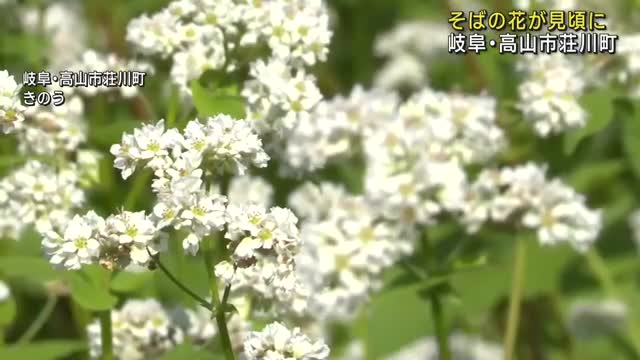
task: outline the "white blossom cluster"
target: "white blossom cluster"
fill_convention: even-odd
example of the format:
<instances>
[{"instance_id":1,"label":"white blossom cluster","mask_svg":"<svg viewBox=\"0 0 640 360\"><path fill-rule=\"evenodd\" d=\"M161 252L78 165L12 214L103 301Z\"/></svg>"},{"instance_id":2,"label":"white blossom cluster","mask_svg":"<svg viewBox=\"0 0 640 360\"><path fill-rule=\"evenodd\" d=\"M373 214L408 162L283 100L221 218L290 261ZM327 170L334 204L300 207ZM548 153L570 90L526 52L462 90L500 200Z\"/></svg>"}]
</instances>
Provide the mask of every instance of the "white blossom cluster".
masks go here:
<instances>
[{"instance_id":1,"label":"white blossom cluster","mask_svg":"<svg viewBox=\"0 0 640 360\"><path fill-rule=\"evenodd\" d=\"M497 169L487 168L480 173L474 183L470 184L465 195L465 201L461 220L470 232L477 231L482 224L488 221L502 222L512 220L519 222L522 226L535 230L540 244L551 245L566 242L580 251L586 251L596 239L602 226L602 214L600 210L592 210L587 207L585 197L574 190L559 179L547 179L545 168L532 163L520 166Z\"/></svg>"},{"instance_id":2,"label":"white blossom cluster","mask_svg":"<svg viewBox=\"0 0 640 360\"><path fill-rule=\"evenodd\" d=\"M134 130L133 134L124 134L121 143L111 146L111 152L115 157L114 166L122 171L122 177L126 179L139 167L145 166L153 169L155 177L152 186L158 197L153 213L159 228L171 226L177 229L186 228L192 230L182 244L187 252L193 254L197 252L202 238L222 229L227 220L226 197L217 194L214 189L206 191L202 177L231 171L243 175L249 165L264 167L269 158L263 150L261 141L250 126L245 120L237 120L225 115L208 118L205 124L196 119L188 123L183 133L173 129L165 130L163 120L155 124L149 124Z\"/></svg>"},{"instance_id":3,"label":"white blossom cluster","mask_svg":"<svg viewBox=\"0 0 640 360\"><path fill-rule=\"evenodd\" d=\"M166 308L155 299L128 299L121 308L111 311L114 355L117 360L141 360L159 357L183 342L188 341L197 346L207 346L218 334L217 326L209 311L203 308L191 309L182 307ZM312 341L297 328L290 330L281 323L276 322L268 325L261 331L251 331L249 322L245 320L243 314L236 314L230 318L227 325L234 353L242 360L272 359L277 360L314 360L326 359L330 349L321 341ZM101 327L97 320L87 326L91 358L98 359L101 355ZM231 302L239 309L240 313L245 313L246 304L237 297L232 297Z\"/></svg>"},{"instance_id":4,"label":"white blossom cluster","mask_svg":"<svg viewBox=\"0 0 640 360\"><path fill-rule=\"evenodd\" d=\"M465 165L484 162L490 159L503 148L505 142L503 132L495 123L495 100L489 97L448 94L425 89L410 98L398 108L395 116L365 139L364 145L367 167L365 182L366 191L387 216L409 223L430 224L440 213L459 210L463 206L466 181Z\"/></svg>"},{"instance_id":5,"label":"white blossom cluster","mask_svg":"<svg viewBox=\"0 0 640 360\"><path fill-rule=\"evenodd\" d=\"M323 167L333 161L353 155L358 149L363 136L369 135L372 131L392 118L400 101L397 95L378 90L364 90L361 86L356 86L348 97L338 96L332 99L321 101L309 117L298 122L298 125L287 134L286 143L278 150L289 169L285 169L292 173L313 171Z\"/></svg>"},{"instance_id":6,"label":"white blossom cluster","mask_svg":"<svg viewBox=\"0 0 640 360\"><path fill-rule=\"evenodd\" d=\"M262 331L256 332L251 332L247 337L244 344L244 356L246 360L319 360L328 359L330 351L329 347L322 341L312 341L307 335L303 334L300 328L289 329L279 322L275 322L266 326Z\"/></svg>"},{"instance_id":7,"label":"white blossom cluster","mask_svg":"<svg viewBox=\"0 0 640 360\"><path fill-rule=\"evenodd\" d=\"M4 281L0 280L0 303L2 303L6 301L10 298L11 294L11 290L7 284Z\"/></svg>"},{"instance_id":8,"label":"white blossom cluster","mask_svg":"<svg viewBox=\"0 0 640 360\"><path fill-rule=\"evenodd\" d=\"M71 219L75 211L84 205L85 196L80 186L81 178L81 173L74 165L60 170L36 160L30 160L21 167L14 170L0 180L0 232L1 236L18 239L20 234L27 226L34 225L38 231L43 232L58 228Z\"/></svg>"},{"instance_id":9,"label":"white blossom cluster","mask_svg":"<svg viewBox=\"0 0 640 360\"><path fill-rule=\"evenodd\" d=\"M503 358L503 351L500 345L486 341L478 337L457 333L450 336L449 340L452 353L452 360L494 360ZM426 360L437 360L441 358L438 355L438 346L435 338L427 338L416 341L398 352L386 358L386 360L413 360L417 359Z\"/></svg>"},{"instance_id":10,"label":"white blossom cluster","mask_svg":"<svg viewBox=\"0 0 640 360\"><path fill-rule=\"evenodd\" d=\"M83 215L76 215L66 225L62 231L51 230L45 233L42 243L50 262L54 265L62 268L74 270L79 269L84 265L93 264L99 264L108 269L123 269L131 265L142 267L148 267L152 260L150 254L154 255L166 248L166 237L161 233L157 231L156 224L143 212L130 212L124 211L118 214L111 215L105 219L90 211Z\"/></svg>"},{"instance_id":11,"label":"white blossom cluster","mask_svg":"<svg viewBox=\"0 0 640 360\"><path fill-rule=\"evenodd\" d=\"M300 239L296 225L298 220L290 210L283 208L273 207L267 211L263 206L255 204L241 205L228 204L227 209L227 231L224 237L229 240L228 248L232 251L231 262L227 261L220 262L215 268L215 274L226 283L231 284L235 293L245 293L258 296L262 302L270 302L275 306L274 310L282 312L300 312L307 307L306 294L296 274L296 266L295 257L299 251Z\"/></svg>"},{"instance_id":12,"label":"white blossom cluster","mask_svg":"<svg viewBox=\"0 0 640 360\"><path fill-rule=\"evenodd\" d=\"M144 72L148 75L152 73L154 69L150 64L133 60L125 60L112 53L108 54L103 54L91 49L86 49L79 57L76 61L68 65L65 70L77 72L78 71L91 72L95 71L103 73L105 72L136 71ZM114 91L119 91L124 98L129 98L138 94L139 86L130 86L108 87L104 85L98 86L64 88L65 95L77 92L87 96L95 96L96 94Z\"/></svg>"},{"instance_id":13,"label":"white blossom cluster","mask_svg":"<svg viewBox=\"0 0 640 360\"><path fill-rule=\"evenodd\" d=\"M590 338L608 335L624 329L629 317L629 309L623 302L614 299L598 300L583 300L573 303L569 309L568 322L568 328L574 336L581 338Z\"/></svg>"},{"instance_id":14,"label":"white blossom cluster","mask_svg":"<svg viewBox=\"0 0 640 360\"><path fill-rule=\"evenodd\" d=\"M375 54L389 59L375 75L374 83L378 88L389 89L407 87L411 89L418 89L427 82L427 76L428 62L440 51L445 49L447 45L446 40L450 32L448 27L437 23L425 21L412 21L401 23L377 38L374 45Z\"/></svg>"},{"instance_id":15,"label":"white blossom cluster","mask_svg":"<svg viewBox=\"0 0 640 360\"><path fill-rule=\"evenodd\" d=\"M185 336L185 329L179 327L177 322L172 319L170 312L165 309L154 299L139 300L131 299L125 302L121 309L111 311L113 339L113 350L115 358L119 360L140 360L156 358L183 341ZM101 327L97 320L87 326L87 330L90 347L90 357L96 359L101 358Z\"/></svg>"},{"instance_id":16,"label":"white blossom cluster","mask_svg":"<svg viewBox=\"0 0 640 360\"><path fill-rule=\"evenodd\" d=\"M121 143L113 145L110 151L116 157L114 166L122 171L122 177L126 179L140 166L148 166L160 178L154 187L159 190L168 190L172 193L181 185L198 188L200 184L194 178L200 178L203 172L199 167L204 163L215 165L221 173L228 169L243 175L249 165L264 167L269 158L262 148L262 143L248 122L244 120L236 120L224 114L208 118L205 124L196 119L189 122L182 134L175 129L165 130L164 120L135 129L133 134L124 134Z\"/></svg>"},{"instance_id":17,"label":"white blossom cluster","mask_svg":"<svg viewBox=\"0 0 640 360\"><path fill-rule=\"evenodd\" d=\"M23 153L46 155L71 153L87 140L87 125L84 118L84 104L78 96L72 96L59 106L30 106L25 112L26 120L22 129L17 134L19 141L19 150Z\"/></svg>"},{"instance_id":18,"label":"white blossom cluster","mask_svg":"<svg viewBox=\"0 0 640 360\"><path fill-rule=\"evenodd\" d=\"M220 1L204 0L191 1L179 0L173 2L156 14L140 16L129 23L126 38L144 53L172 57L171 77L185 95L190 95L189 82L198 78L207 70L216 70L228 73L244 68L248 65L251 69L248 82L243 94L247 99L252 120L271 123L276 127L291 128L297 118L308 116L308 112L321 98L313 77L306 74L305 67L326 59L331 34L327 9L321 0L277 0L263 1L229 0Z\"/></svg>"},{"instance_id":19,"label":"white blossom cluster","mask_svg":"<svg viewBox=\"0 0 640 360\"><path fill-rule=\"evenodd\" d=\"M233 177L230 182L227 197L231 203L240 205L245 204L256 204L267 208L271 206L273 202L273 198L274 190L271 184L262 178L257 176L244 175Z\"/></svg>"},{"instance_id":20,"label":"white blossom cluster","mask_svg":"<svg viewBox=\"0 0 640 360\"><path fill-rule=\"evenodd\" d=\"M381 274L384 269L390 267L400 258L412 252L414 235L409 229L397 223L385 220L365 197L348 194L344 188L328 183L322 183L318 186L308 183L292 193L290 200L291 207L304 218L301 227L302 248L296 260L298 273L312 295L308 300L307 316L325 321L335 321L349 319L356 315L359 308L368 301L370 294L381 287Z\"/></svg>"},{"instance_id":21,"label":"white blossom cluster","mask_svg":"<svg viewBox=\"0 0 640 360\"><path fill-rule=\"evenodd\" d=\"M569 130L583 127L586 123L588 115L579 102L579 98L583 93L585 85L581 69L581 63L561 54L525 56L518 65L525 75L525 80L520 84L518 89L520 100L518 106L527 121L531 122L536 133L542 137L562 133Z\"/></svg>"},{"instance_id":22,"label":"white blossom cluster","mask_svg":"<svg viewBox=\"0 0 640 360\"><path fill-rule=\"evenodd\" d=\"M36 6L26 6L22 8L19 14L20 21L24 29L29 32L40 34L46 37L49 45L47 48L46 54L48 61L47 70L54 71L67 70L69 65L76 61L86 49L88 41L88 28L81 7L76 3L70 2L56 1L41 9Z\"/></svg>"},{"instance_id":23,"label":"white blossom cluster","mask_svg":"<svg viewBox=\"0 0 640 360\"><path fill-rule=\"evenodd\" d=\"M18 128L21 127L24 120L24 115L25 107L21 105L19 90L20 92L20 87L15 80L13 76L9 74L7 70L0 70L0 131L5 134L13 132Z\"/></svg>"},{"instance_id":24,"label":"white blossom cluster","mask_svg":"<svg viewBox=\"0 0 640 360\"><path fill-rule=\"evenodd\" d=\"M630 85L631 95L635 97L640 97L640 46L637 45L640 40L640 34L637 33L633 34L622 35L619 41L616 54L623 60L623 69L619 75L619 79L624 83Z\"/></svg>"}]
</instances>

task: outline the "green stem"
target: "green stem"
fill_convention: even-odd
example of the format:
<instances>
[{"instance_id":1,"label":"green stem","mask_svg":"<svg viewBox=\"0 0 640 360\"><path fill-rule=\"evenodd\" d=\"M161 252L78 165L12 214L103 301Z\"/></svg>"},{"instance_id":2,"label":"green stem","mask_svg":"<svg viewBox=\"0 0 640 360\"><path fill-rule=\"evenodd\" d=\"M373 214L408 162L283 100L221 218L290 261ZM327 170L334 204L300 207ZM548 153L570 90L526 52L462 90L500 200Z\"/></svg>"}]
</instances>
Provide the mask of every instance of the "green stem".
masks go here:
<instances>
[{"instance_id":1,"label":"green stem","mask_svg":"<svg viewBox=\"0 0 640 360\"><path fill-rule=\"evenodd\" d=\"M44 306L36 318L31 324L28 328L17 341L18 344L22 344L30 342L34 338L44 325L52 313L57 303L57 296L53 295L49 295Z\"/></svg>"},{"instance_id":2,"label":"green stem","mask_svg":"<svg viewBox=\"0 0 640 360\"><path fill-rule=\"evenodd\" d=\"M439 360L452 360L452 355L448 339L449 333L445 322L442 304L438 287L430 290L429 298L432 317L434 323L438 348ZM435 265L434 263L433 250L428 238L427 231L425 230L422 237L423 253L425 261L425 267L428 273L432 274L435 272L429 270Z\"/></svg>"},{"instance_id":3,"label":"green stem","mask_svg":"<svg viewBox=\"0 0 640 360\"><path fill-rule=\"evenodd\" d=\"M451 360L452 358L451 350L450 350L448 338L448 333L444 319L441 301L438 294L437 290L432 292L430 296L431 310L435 327L436 335L438 346L438 352L440 360Z\"/></svg>"},{"instance_id":4,"label":"green stem","mask_svg":"<svg viewBox=\"0 0 640 360\"><path fill-rule=\"evenodd\" d=\"M213 310L213 305L190 289L176 278L160 261L158 255L153 255L147 247L147 251L152 260L171 282L172 282L184 292L190 296L195 300L202 306L210 310Z\"/></svg>"},{"instance_id":5,"label":"green stem","mask_svg":"<svg viewBox=\"0 0 640 360\"><path fill-rule=\"evenodd\" d=\"M616 285L614 280L604 260L595 247L592 250L586 253L586 257L587 263L593 275L595 276L601 287L609 298L624 300L625 304L629 303L622 294ZM627 329L629 341L633 348L637 357L640 358L640 323L631 318L628 321L628 325Z\"/></svg>"},{"instance_id":6,"label":"green stem","mask_svg":"<svg viewBox=\"0 0 640 360\"><path fill-rule=\"evenodd\" d=\"M102 360L114 360L113 350L112 333L112 328L111 313L109 309L105 311L100 311L98 314L100 322L101 330Z\"/></svg>"},{"instance_id":7,"label":"green stem","mask_svg":"<svg viewBox=\"0 0 640 360\"><path fill-rule=\"evenodd\" d=\"M525 240L517 236L514 251L514 267L513 271L511 292L508 313L508 318L504 344L504 360L513 360L519 325L524 276L525 263L526 259L526 248Z\"/></svg>"},{"instance_id":8,"label":"green stem","mask_svg":"<svg viewBox=\"0 0 640 360\"><path fill-rule=\"evenodd\" d=\"M226 303L221 303L219 295L219 284L214 272L214 248L213 243L214 239L210 237L206 237L203 241L203 255L207 273L209 278L210 291L214 307L214 314L220 336L220 343L225 355L225 360L235 360L235 356L233 350L233 346L231 342L229 332L227 327L226 310ZM228 291L230 290L225 289L226 296L224 296L225 302L228 297Z\"/></svg>"}]
</instances>

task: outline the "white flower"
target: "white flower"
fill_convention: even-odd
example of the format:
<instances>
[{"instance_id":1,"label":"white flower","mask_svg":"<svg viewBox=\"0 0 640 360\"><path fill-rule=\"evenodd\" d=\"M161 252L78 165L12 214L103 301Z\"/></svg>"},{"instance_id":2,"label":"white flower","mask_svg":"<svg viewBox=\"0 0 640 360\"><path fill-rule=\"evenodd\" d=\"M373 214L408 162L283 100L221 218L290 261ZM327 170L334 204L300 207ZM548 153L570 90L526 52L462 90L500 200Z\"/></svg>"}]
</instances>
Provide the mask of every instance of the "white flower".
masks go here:
<instances>
[{"instance_id":1,"label":"white flower","mask_svg":"<svg viewBox=\"0 0 640 360\"><path fill-rule=\"evenodd\" d=\"M525 57L519 66L525 71L526 79L518 88L520 99L519 106L526 120L532 123L537 134L542 137L546 137L552 134L557 134L569 130L583 127L587 120L587 114L578 101L583 92L584 82L581 72L581 64L574 59L565 57L559 54Z\"/></svg>"},{"instance_id":2,"label":"white flower","mask_svg":"<svg viewBox=\"0 0 640 360\"><path fill-rule=\"evenodd\" d=\"M272 186L261 177L245 175L246 176L237 176L232 178L229 185L228 196L230 202L237 204L246 204L250 203L259 204L265 207L271 206L274 189Z\"/></svg>"},{"instance_id":3,"label":"white flower","mask_svg":"<svg viewBox=\"0 0 640 360\"><path fill-rule=\"evenodd\" d=\"M116 144L112 145L110 151L116 158L114 162L114 166L122 171L122 175L123 179L128 178L135 170L139 163L143 163L156 171L164 169L171 164L169 157L169 153L172 148L181 142L182 138L179 132L173 128L165 131L164 124L164 120L160 120L155 125L151 124L145 125L141 128L134 129L133 135L124 133L121 144Z\"/></svg>"},{"instance_id":4,"label":"white flower","mask_svg":"<svg viewBox=\"0 0 640 360\"><path fill-rule=\"evenodd\" d=\"M63 267L67 269L80 269L82 265L95 263L100 255L101 245L99 239L100 233L104 230L105 224L103 219L98 216L95 212L89 212L83 216L77 215L68 223L62 236L52 230L46 233L43 241L43 245L47 253L52 264Z\"/></svg>"},{"instance_id":5,"label":"white flower","mask_svg":"<svg viewBox=\"0 0 640 360\"><path fill-rule=\"evenodd\" d=\"M301 360L316 360L327 359L330 351L327 345L320 341L313 342L297 328L290 330L280 323L276 322L268 325L260 332L251 332L247 337L244 344L245 354L248 360L278 360L282 359Z\"/></svg>"},{"instance_id":6,"label":"white flower","mask_svg":"<svg viewBox=\"0 0 640 360\"><path fill-rule=\"evenodd\" d=\"M9 299L9 298L11 295L11 291L9 287L5 282L0 280L0 303L4 302Z\"/></svg>"},{"instance_id":7,"label":"white flower","mask_svg":"<svg viewBox=\"0 0 640 360\"><path fill-rule=\"evenodd\" d=\"M623 303L614 299L606 299L608 300L595 301L585 300L574 303L570 309L568 319L568 326L573 335L582 338L591 338L604 335L609 335L624 328L629 315L629 308Z\"/></svg>"},{"instance_id":8,"label":"white flower","mask_svg":"<svg viewBox=\"0 0 640 360\"><path fill-rule=\"evenodd\" d=\"M111 311L113 339L113 349L116 359L141 360L158 357L184 340L184 330L173 322L167 311L154 298L145 300L129 300L119 309ZM101 357L101 327L97 320L88 325L87 330L90 343L90 354L92 358L97 359Z\"/></svg>"},{"instance_id":9,"label":"white flower","mask_svg":"<svg viewBox=\"0 0 640 360\"><path fill-rule=\"evenodd\" d=\"M8 71L2 70L0 73L0 130L5 134L13 132L18 128L20 128L24 119L23 113L25 109L21 104L19 91L20 87L16 82L13 76L9 75Z\"/></svg>"},{"instance_id":10,"label":"white flower","mask_svg":"<svg viewBox=\"0 0 640 360\"><path fill-rule=\"evenodd\" d=\"M449 337L452 355L454 359L492 360L500 359L504 357L501 345L485 341L480 337L462 334L454 334ZM435 338L429 338L421 339L405 347L401 350L385 358L385 360L412 360L416 359L435 360L439 360L438 351L438 346Z\"/></svg>"}]
</instances>

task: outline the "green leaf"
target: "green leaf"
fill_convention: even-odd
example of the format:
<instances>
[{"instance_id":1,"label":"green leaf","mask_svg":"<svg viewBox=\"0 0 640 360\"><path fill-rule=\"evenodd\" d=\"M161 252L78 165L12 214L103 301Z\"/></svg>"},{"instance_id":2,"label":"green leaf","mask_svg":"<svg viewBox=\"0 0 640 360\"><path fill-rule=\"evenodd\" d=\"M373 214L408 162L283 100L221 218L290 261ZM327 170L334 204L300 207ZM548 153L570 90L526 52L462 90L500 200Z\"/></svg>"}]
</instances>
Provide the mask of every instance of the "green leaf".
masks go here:
<instances>
[{"instance_id":1,"label":"green leaf","mask_svg":"<svg viewBox=\"0 0 640 360\"><path fill-rule=\"evenodd\" d=\"M47 261L40 257L22 256L13 256L9 257L0 257L0 273L1 273L10 278L22 279L34 282L39 284L56 279L60 273L53 268Z\"/></svg>"},{"instance_id":2,"label":"green leaf","mask_svg":"<svg viewBox=\"0 0 640 360\"><path fill-rule=\"evenodd\" d=\"M81 341L55 340L50 340L48 341L43 341L18 345L12 345L4 348L0 347L0 359L15 360L58 360L66 357L72 354L86 349L86 344Z\"/></svg>"},{"instance_id":3,"label":"green leaf","mask_svg":"<svg viewBox=\"0 0 640 360\"><path fill-rule=\"evenodd\" d=\"M12 295L10 297L1 302L0 303L0 329L7 328L13 321L15 317L16 313L16 305L15 300Z\"/></svg>"},{"instance_id":4,"label":"green leaf","mask_svg":"<svg viewBox=\"0 0 640 360\"><path fill-rule=\"evenodd\" d=\"M602 88L593 91L583 96L580 100L581 105L588 114L586 125L582 128L571 132L565 135L564 142L564 148L565 154L569 155L573 153L582 140L604 129L610 122L613 118L614 112L614 102L617 92L610 88Z\"/></svg>"},{"instance_id":5,"label":"green leaf","mask_svg":"<svg viewBox=\"0 0 640 360\"><path fill-rule=\"evenodd\" d=\"M623 116L622 123L622 141L627 160L636 177L640 178L640 112L637 107L632 114L625 114L628 116Z\"/></svg>"},{"instance_id":6,"label":"green leaf","mask_svg":"<svg viewBox=\"0 0 640 360\"><path fill-rule=\"evenodd\" d=\"M143 124L137 121L122 120L104 125L95 125L90 127L89 132L89 139L92 144L105 147L120 143L123 134L132 132L135 128L139 127Z\"/></svg>"},{"instance_id":7,"label":"green leaf","mask_svg":"<svg viewBox=\"0 0 640 360\"><path fill-rule=\"evenodd\" d=\"M578 191L581 192L587 192L592 189L596 189L601 186L605 186L613 180L617 179L620 174L624 169L625 165L623 161L615 159L617 160L612 160L597 162L591 162L579 167L571 173L568 179L568 183Z\"/></svg>"},{"instance_id":8,"label":"green leaf","mask_svg":"<svg viewBox=\"0 0 640 360\"><path fill-rule=\"evenodd\" d=\"M107 271L96 265L92 266L87 266L78 271L71 271L66 274L67 280L71 289L71 295L76 302L81 306L90 310L98 311L111 309L117 302L117 298L109 293L109 275Z\"/></svg>"},{"instance_id":9,"label":"green leaf","mask_svg":"<svg viewBox=\"0 0 640 360\"><path fill-rule=\"evenodd\" d=\"M245 103L244 98L240 96L236 87L232 86L215 90L211 90L203 87L198 81L192 81L191 86L193 102L200 116L211 116L219 114L226 114L238 119L245 118Z\"/></svg>"},{"instance_id":10,"label":"green leaf","mask_svg":"<svg viewBox=\"0 0 640 360\"><path fill-rule=\"evenodd\" d=\"M128 293L138 290L144 286L153 279L153 273L149 271L139 272L132 272L124 271L115 275L111 281L110 285L112 290L117 292Z\"/></svg>"}]
</instances>

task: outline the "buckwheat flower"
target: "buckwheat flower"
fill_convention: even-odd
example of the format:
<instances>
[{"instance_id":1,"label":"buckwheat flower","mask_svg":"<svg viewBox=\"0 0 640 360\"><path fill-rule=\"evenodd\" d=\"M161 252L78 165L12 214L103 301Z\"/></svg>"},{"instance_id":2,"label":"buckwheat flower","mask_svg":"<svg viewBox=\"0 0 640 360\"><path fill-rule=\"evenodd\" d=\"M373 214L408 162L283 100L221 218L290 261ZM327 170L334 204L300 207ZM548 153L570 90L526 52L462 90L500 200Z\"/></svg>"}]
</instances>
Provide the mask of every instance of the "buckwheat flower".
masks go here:
<instances>
[{"instance_id":1,"label":"buckwheat flower","mask_svg":"<svg viewBox=\"0 0 640 360\"><path fill-rule=\"evenodd\" d=\"M622 330L626 324L629 314L628 307L623 303L614 299L597 301L580 301L572 304L569 312L568 327L573 335L582 338L591 338L609 335Z\"/></svg>"},{"instance_id":2,"label":"buckwheat flower","mask_svg":"<svg viewBox=\"0 0 640 360\"><path fill-rule=\"evenodd\" d=\"M630 85L631 95L635 97L640 96L640 85L638 85L638 79L640 76L640 48L638 45L638 40L640 40L640 34L636 33L632 34L627 34L620 37L615 55L622 59L623 67L619 72L618 77L621 82Z\"/></svg>"},{"instance_id":3,"label":"buckwheat flower","mask_svg":"<svg viewBox=\"0 0 640 360\"><path fill-rule=\"evenodd\" d=\"M246 82L242 94L248 102L249 114L253 114L250 118L255 121L258 128L272 128L276 130L293 128L297 122L310 116L310 112L323 97L315 84L315 78L307 73L302 69L293 70L284 62L278 59L273 58L266 61L259 60L252 64L250 71L251 80Z\"/></svg>"},{"instance_id":4,"label":"buckwheat flower","mask_svg":"<svg viewBox=\"0 0 640 360\"><path fill-rule=\"evenodd\" d=\"M105 227L105 221L95 213L91 211L82 216L77 215L67 224L62 236L53 230L48 231L44 236L42 244L51 263L56 266L68 269L75 270L79 269L84 265L96 263L100 255L101 245L99 238Z\"/></svg>"},{"instance_id":5,"label":"buckwheat flower","mask_svg":"<svg viewBox=\"0 0 640 360\"><path fill-rule=\"evenodd\" d=\"M265 167L269 157L263 149L261 141L247 120L235 119L227 115L222 114L207 119L206 126L208 147L205 151L205 159L219 164L221 169L234 171L240 175L244 174L248 166Z\"/></svg>"},{"instance_id":6,"label":"buckwheat flower","mask_svg":"<svg viewBox=\"0 0 640 360\"><path fill-rule=\"evenodd\" d=\"M640 212L639 210L635 210L629 217L629 224L631 228L632 235L632 239L636 245L636 246L640 252Z\"/></svg>"},{"instance_id":7,"label":"buckwheat flower","mask_svg":"<svg viewBox=\"0 0 640 360\"><path fill-rule=\"evenodd\" d=\"M518 88L520 99L519 107L527 121L531 122L537 134L543 138L553 134L558 134L570 130L583 127L587 120L587 114L579 103L579 97L582 95L585 83L581 75L581 64L559 54L524 57L519 66L524 71L526 79Z\"/></svg>"},{"instance_id":8,"label":"buckwheat flower","mask_svg":"<svg viewBox=\"0 0 640 360\"><path fill-rule=\"evenodd\" d=\"M6 283L6 282L0 280L0 303L4 302L9 299L9 298L11 295L11 291L9 287Z\"/></svg>"},{"instance_id":9,"label":"buckwheat flower","mask_svg":"<svg viewBox=\"0 0 640 360\"><path fill-rule=\"evenodd\" d=\"M28 107L25 112L26 122L23 130L18 133L19 145L19 149L22 153L45 154L65 153L75 151L87 138L87 125L84 118L84 106L82 100L76 96L71 96L63 105L57 106L38 106Z\"/></svg>"},{"instance_id":10,"label":"buckwheat flower","mask_svg":"<svg viewBox=\"0 0 640 360\"><path fill-rule=\"evenodd\" d=\"M183 244L188 253L195 254L198 250L198 246L199 242L194 242L195 238L200 239L222 229L226 221L226 198L220 195L204 194L192 195L190 203L179 215L179 219L178 228L189 228L194 234L187 238Z\"/></svg>"},{"instance_id":11,"label":"buckwheat flower","mask_svg":"<svg viewBox=\"0 0 640 360\"><path fill-rule=\"evenodd\" d=\"M479 360L494 360L503 358L503 353L501 345L486 341L479 337L462 334L454 334L450 336L450 346L453 359L458 360L464 360L468 359ZM430 338L421 339L405 347L399 351L387 357L386 360L411 360L415 359L438 360L438 346L435 338Z\"/></svg>"},{"instance_id":12,"label":"buckwheat flower","mask_svg":"<svg viewBox=\"0 0 640 360\"><path fill-rule=\"evenodd\" d=\"M109 216L105 221L106 225L101 238L102 251L100 263L107 268L118 267L124 268L130 264L145 267L149 265L151 261L149 253L153 255L165 249L165 240L157 231L156 225L144 211L138 212L131 212L125 211L118 214Z\"/></svg>"},{"instance_id":13,"label":"buckwheat flower","mask_svg":"<svg viewBox=\"0 0 640 360\"><path fill-rule=\"evenodd\" d=\"M151 54L158 54L162 56L167 56L175 50L180 42L180 38L177 33L179 17L174 15L169 10L163 10L151 16L145 14L130 21L127 27L127 32L126 39L135 45L137 49L144 53Z\"/></svg>"},{"instance_id":14,"label":"buckwheat flower","mask_svg":"<svg viewBox=\"0 0 640 360\"><path fill-rule=\"evenodd\" d=\"M0 72L0 128L4 134L7 134L13 132L20 127L24 119L23 113L25 109L21 104L19 96L20 87L12 76L5 69Z\"/></svg>"},{"instance_id":15,"label":"buckwheat flower","mask_svg":"<svg viewBox=\"0 0 640 360\"><path fill-rule=\"evenodd\" d=\"M256 257L259 251L273 254L284 262L289 261L297 250L299 242L296 216L288 209L274 207L268 210L256 204L241 206L229 204L227 208L227 231L224 237L230 240L235 249L232 256L237 264L241 266L251 263Z\"/></svg>"},{"instance_id":16,"label":"buckwheat flower","mask_svg":"<svg viewBox=\"0 0 640 360\"><path fill-rule=\"evenodd\" d=\"M51 2L44 8L40 9L35 6L24 7L20 9L19 17L22 25L25 30L31 33L37 33L42 32L41 34L48 42L46 55L48 60L47 66L47 70L53 71L68 70L67 66L77 60L88 45L88 27L79 4L70 2Z\"/></svg>"},{"instance_id":17,"label":"buckwheat flower","mask_svg":"<svg viewBox=\"0 0 640 360\"><path fill-rule=\"evenodd\" d=\"M596 239L602 226L602 216L600 211L590 209L586 207L584 197L558 180L554 180L545 186L542 192L539 204L533 204L523 217L522 221L525 226L536 229L539 241L543 244L553 245L559 242L568 242L579 251L587 251Z\"/></svg>"},{"instance_id":18,"label":"buckwheat flower","mask_svg":"<svg viewBox=\"0 0 640 360\"><path fill-rule=\"evenodd\" d=\"M113 339L113 349L115 358L121 360L142 360L152 358L156 358L184 341L184 332L177 324L173 322L167 310L154 299L140 300L134 299L126 301L121 309L111 310ZM87 326L91 358L98 359L101 355L101 327L97 320Z\"/></svg>"},{"instance_id":19,"label":"buckwheat flower","mask_svg":"<svg viewBox=\"0 0 640 360\"><path fill-rule=\"evenodd\" d=\"M135 170L138 164L142 163L155 170L160 170L169 165L170 161L168 157L170 149L180 142L182 138L179 132L175 129L170 129L165 131L163 119L154 124L148 124L134 130L133 134L123 134L121 143L112 145L110 149L111 154L115 156L114 167L121 170L123 179L127 179Z\"/></svg>"},{"instance_id":20,"label":"buckwheat flower","mask_svg":"<svg viewBox=\"0 0 640 360\"><path fill-rule=\"evenodd\" d=\"M244 343L244 354L248 360L277 360L281 359L302 360L316 360L327 359L330 351L327 345L319 340L314 342L301 332L300 328L288 329L281 323L276 322L268 325L260 332L251 332L247 337Z\"/></svg>"},{"instance_id":21,"label":"buckwheat flower","mask_svg":"<svg viewBox=\"0 0 640 360\"><path fill-rule=\"evenodd\" d=\"M243 204L253 203L268 207L272 204L274 190L270 183L269 183L261 177L255 176L246 175L242 176L237 176L232 178L229 185L228 196L230 202L237 204Z\"/></svg>"},{"instance_id":22,"label":"buckwheat flower","mask_svg":"<svg viewBox=\"0 0 640 360\"><path fill-rule=\"evenodd\" d=\"M77 168L73 166L57 170L39 161L31 160L21 167L12 171L4 178L0 180L0 226L0 232L4 236L15 238L28 226L35 225L37 231L43 233L53 229L58 229L71 219L76 210L82 206L85 200L85 194L81 188Z\"/></svg>"},{"instance_id":23,"label":"buckwheat flower","mask_svg":"<svg viewBox=\"0 0 640 360\"><path fill-rule=\"evenodd\" d=\"M398 24L391 30L377 37L374 44L374 51L377 56L385 57L389 59L375 75L374 82L377 86L387 89L407 87L411 89L417 89L427 82L427 72L429 64L433 58L447 46L446 41L450 31L447 27L433 22L412 21Z\"/></svg>"},{"instance_id":24,"label":"buckwheat flower","mask_svg":"<svg viewBox=\"0 0 640 360\"><path fill-rule=\"evenodd\" d=\"M323 200L340 191L340 196L330 200L329 206L320 202L319 206L328 206L327 210L315 217L306 217L301 224L301 235L302 243L300 252L296 258L296 272L313 296L309 297L308 315L316 319L342 320L351 318L357 311L359 307L367 302L369 295L380 288L382 271L392 265L400 258L412 253L414 235L406 228L397 223L387 221L365 197L348 194L342 189L326 184L322 184L311 193L309 188L315 185L307 185L291 195L290 201L297 204L303 199L301 195L305 193L317 194L328 194ZM306 206L313 206L314 202L310 202ZM297 206L305 206L303 202Z\"/></svg>"}]
</instances>

